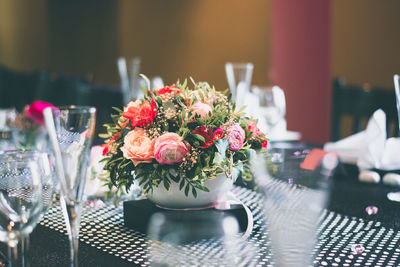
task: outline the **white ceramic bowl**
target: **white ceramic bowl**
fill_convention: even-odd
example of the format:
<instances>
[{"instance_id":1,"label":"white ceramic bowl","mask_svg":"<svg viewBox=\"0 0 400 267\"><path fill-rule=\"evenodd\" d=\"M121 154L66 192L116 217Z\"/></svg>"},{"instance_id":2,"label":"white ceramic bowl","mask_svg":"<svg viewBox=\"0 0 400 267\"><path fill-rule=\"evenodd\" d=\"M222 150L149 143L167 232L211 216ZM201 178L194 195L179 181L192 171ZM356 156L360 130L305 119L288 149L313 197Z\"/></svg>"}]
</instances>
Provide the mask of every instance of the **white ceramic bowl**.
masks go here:
<instances>
[{"instance_id":1,"label":"white ceramic bowl","mask_svg":"<svg viewBox=\"0 0 400 267\"><path fill-rule=\"evenodd\" d=\"M176 209L193 208L199 208L211 206L220 196L231 190L233 183L231 179L229 179L224 175L218 175L215 179L207 180L204 185L211 191L207 192L196 188L197 196L195 199L190 189L188 196L186 196L184 192L184 188L181 190L179 190L179 183L172 182L168 191L165 188L161 183L158 187L153 187L153 193L149 193L148 198L150 200L156 204L161 207L168 208Z\"/></svg>"}]
</instances>

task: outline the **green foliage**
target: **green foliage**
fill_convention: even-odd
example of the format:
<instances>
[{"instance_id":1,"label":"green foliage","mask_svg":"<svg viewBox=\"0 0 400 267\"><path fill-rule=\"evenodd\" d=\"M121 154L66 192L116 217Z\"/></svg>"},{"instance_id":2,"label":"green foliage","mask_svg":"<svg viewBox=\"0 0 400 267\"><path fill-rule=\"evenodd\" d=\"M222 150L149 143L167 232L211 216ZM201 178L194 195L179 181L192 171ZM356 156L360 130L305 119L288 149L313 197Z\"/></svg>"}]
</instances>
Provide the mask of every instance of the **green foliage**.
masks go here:
<instances>
[{"instance_id":1,"label":"green foliage","mask_svg":"<svg viewBox=\"0 0 400 267\"><path fill-rule=\"evenodd\" d=\"M162 186L168 190L172 183L177 183L186 196L190 194L197 198L197 190L210 191L204 184L207 180L214 179L217 175L225 173L229 178L235 180L240 176L245 179L250 179L251 175L247 163L254 154L256 149L260 149L262 139L255 138L253 133L248 131L249 122L253 119L245 117L242 109L236 110L235 103L230 101L230 95L226 96L228 89L223 93L217 91L204 82L195 83L193 79L189 79L194 83L193 90L188 87L187 80L182 83L178 81L175 87L167 87L169 95L162 97L155 89L149 90L149 80L144 76L148 87L142 89L145 94L144 98L140 103L146 101L157 104L157 115L149 125L135 126L145 129L149 136L154 139L168 132L173 132L178 134L190 150L183 161L173 164L160 164L154 158L151 163L143 162L136 165L129 159L124 157L121 149L124 145L124 137L135 128L129 120L123 116L123 109L113 108L117 113L111 115L112 123L104 125L108 132L100 136L105 139L109 151L104 159L107 176L102 177L110 189L114 187L118 188L117 192L129 190L134 180L138 180L141 187L146 194L151 194L155 187ZM230 151L226 128L235 123L239 124L245 131L246 138L242 148L236 151ZM211 106L211 111L208 115L200 117L192 107L198 100ZM219 128L223 130L223 136L214 139L213 132ZM259 138L265 138L264 134Z\"/></svg>"}]
</instances>

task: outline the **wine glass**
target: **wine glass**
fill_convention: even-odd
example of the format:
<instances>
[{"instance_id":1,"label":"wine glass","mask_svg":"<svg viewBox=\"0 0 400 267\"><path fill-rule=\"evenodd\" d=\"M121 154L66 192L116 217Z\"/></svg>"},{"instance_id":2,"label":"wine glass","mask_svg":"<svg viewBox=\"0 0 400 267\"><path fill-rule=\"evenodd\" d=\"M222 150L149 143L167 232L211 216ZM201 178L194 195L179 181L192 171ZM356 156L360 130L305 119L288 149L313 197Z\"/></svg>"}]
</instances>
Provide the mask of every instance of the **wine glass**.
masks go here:
<instances>
[{"instance_id":1,"label":"wine glass","mask_svg":"<svg viewBox=\"0 0 400 267\"><path fill-rule=\"evenodd\" d=\"M15 117L17 116L16 112L14 108L10 108L12 109L0 109L0 151L3 151L8 150L14 148L13 142L12 139L12 130L10 126L10 122L14 121Z\"/></svg>"},{"instance_id":2,"label":"wine glass","mask_svg":"<svg viewBox=\"0 0 400 267\"><path fill-rule=\"evenodd\" d=\"M260 115L263 116L264 120L266 124L266 131L272 135L274 130L284 119L286 111L286 105L285 96L283 91L280 87L276 86L270 87L266 87L254 86L252 89L253 93L258 96L259 101L259 105Z\"/></svg>"},{"instance_id":3,"label":"wine glass","mask_svg":"<svg viewBox=\"0 0 400 267\"><path fill-rule=\"evenodd\" d=\"M19 153L7 156L7 161L0 160L0 241L6 242L9 247L9 266L25 266L26 262L18 258L18 246L19 242L30 234L40 219L43 212L43 201L41 176L42 172L40 165L36 160L28 157L20 157Z\"/></svg>"},{"instance_id":4,"label":"wine glass","mask_svg":"<svg viewBox=\"0 0 400 267\"><path fill-rule=\"evenodd\" d=\"M400 131L400 76L396 74L395 76L394 74L394 79L395 91L397 107L398 115L399 129Z\"/></svg>"},{"instance_id":5,"label":"wine glass","mask_svg":"<svg viewBox=\"0 0 400 267\"><path fill-rule=\"evenodd\" d=\"M242 107L245 103L246 95L250 90L250 88L252 77L254 66L252 63L231 63L229 62L225 64L225 68L228 84L232 95L232 99L236 102L237 107Z\"/></svg>"},{"instance_id":6,"label":"wine glass","mask_svg":"<svg viewBox=\"0 0 400 267\"><path fill-rule=\"evenodd\" d=\"M70 246L70 254L71 266L78 266L78 252L79 236L80 218L83 201L83 196L85 185L87 171L90 160L90 151L94 135L96 114L96 110L94 107L76 106L68 106L50 110L44 110L44 114L51 141L52 141L60 187L61 195L61 205L69 236ZM49 120L48 111L51 111L50 114L54 120L53 128L49 127ZM57 140L52 139L54 128L56 133ZM54 145L54 141L58 143Z\"/></svg>"},{"instance_id":7,"label":"wine glass","mask_svg":"<svg viewBox=\"0 0 400 267\"><path fill-rule=\"evenodd\" d=\"M55 192L57 182L55 178L52 164L52 160L49 153L32 150L9 150L3 152L0 156L0 162L6 162L10 160L27 161L33 161L37 163L39 167L42 189L42 211L43 215L52 205L53 201L53 195ZM29 235L26 235L20 243L21 254L23 262L25 263L29 262Z\"/></svg>"},{"instance_id":8,"label":"wine glass","mask_svg":"<svg viewBox=\"0 0 400 267\"><path fill-rule=\"evenodd\" d=\"M338 162L336 154L326 153L321 150L314 150L302 153L292 149L276 149L272 148L268 154L257 154L257 159L252 162L252 169L255 176L255 180L263 197L263 206L273 256L276 266L310 266L312 251L314 247L318 222L327 201L329 193L330 177Z\"/></svg>"},{"instance_id":9,"label":"wine glass","mask_svg":"<svg viewBox=\"0 0 400 267\"><path fill-rule=\"evenodd\" d=\"M117 61L118 70L120 75L122 91L123 93L123 100L125 105L132 99L137 99L141 97L142 93L140 89L140 81L141 79L139 75L140 73L140 69L141 61L140 57L136 57L131 60L128 64L124 57L120 57Z\"/></svg>"},{"instance_id":10,"label":"wine glass","mask_svg":"<svg viewBox=\"0 0 400 267\"><path fill-rule=\"evenodd\" d=\"M197 211L166 211L161 213L157 213L152 216L149 224L148 233L151 240L149 249L152 266L199 266L199 262L203 266L237 266L241 252L245 246L244 241L240 239L238 222L236 218L232 216L223 216L222 211L210 210ZM253 251L247 250L246 257L250 258ZM207 250L207 254L199 253L204 250Z\"/></svg>"}]
</instances>

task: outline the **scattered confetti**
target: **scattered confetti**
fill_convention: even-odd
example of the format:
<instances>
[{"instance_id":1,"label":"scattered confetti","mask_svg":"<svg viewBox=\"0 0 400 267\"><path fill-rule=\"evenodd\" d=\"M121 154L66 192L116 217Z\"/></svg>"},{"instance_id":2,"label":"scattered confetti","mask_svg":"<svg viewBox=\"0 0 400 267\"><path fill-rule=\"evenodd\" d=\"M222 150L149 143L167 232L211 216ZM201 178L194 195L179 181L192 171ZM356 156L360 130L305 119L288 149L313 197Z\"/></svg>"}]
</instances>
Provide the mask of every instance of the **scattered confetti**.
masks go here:
<instances>
[{"instance_id":1,"label":"scattered confetti","mask_svg":"<svg viewBox=\"0 0 400 267\"><path fill-rule=\"evenodd\" d=\"M356 255L363 253L365 249L361 244L354 244L352 245L351 246L351 250L353 254L358 254Z\"/></svg>"},{"instance_id":2,"label":"scattered confetti","mask_svg":"<svg viewBox=\"0 0 400 267\"><path fill-rule=\"evenodd\" d=\"M374 215L378 213L378 207L374 206L367 206L365 209L366 213L369 215Z\"/></svg>"}]
</instances>

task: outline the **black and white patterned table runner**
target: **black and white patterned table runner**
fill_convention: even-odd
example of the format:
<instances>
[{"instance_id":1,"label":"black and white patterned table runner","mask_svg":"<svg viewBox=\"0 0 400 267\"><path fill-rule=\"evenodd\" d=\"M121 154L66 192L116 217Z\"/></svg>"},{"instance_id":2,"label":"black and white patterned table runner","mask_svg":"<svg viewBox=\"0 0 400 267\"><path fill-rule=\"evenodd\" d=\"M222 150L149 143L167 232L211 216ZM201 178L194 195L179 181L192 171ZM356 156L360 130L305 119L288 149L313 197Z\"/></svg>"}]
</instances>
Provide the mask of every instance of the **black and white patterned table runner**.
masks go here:
<instances>
[{"instance_id":1,"label":"black and white patterned table runner","mask_svg":"<svg viewBox=\"0 0 400 267\"><path fill-rule=\"evenodd\" d=\"M319 229L319 237L314 251L315 255L314 266L400 266L400 232L384 227L378 222L345 216L331 211L324 212ZM150 257L147 249L154 244L154 241L148 239L146 235L131 229L124 227L122 206L116 207L109 204L98 208L86 207L83 213L80 234L80 241L105 252L142 266L150 266ZM250 238L246 241L247 247L239 251L237 266L273 266L272 256L269 247L269 241L266 234L260 207L261 196L256 192L236 186L234 190L235 195L247 205L253 213L255 225ZM188 250L188 256L198 263L207 260L207 257L218 255L218 241L205 241L194 244ZM67 235L60 207L56 206L49 210L39 224ZM364 247L364 252L355 255L350 248L357 243ZM250 258L247 249L251 249L253 253Z\"/></svg>"}]
</instances>

